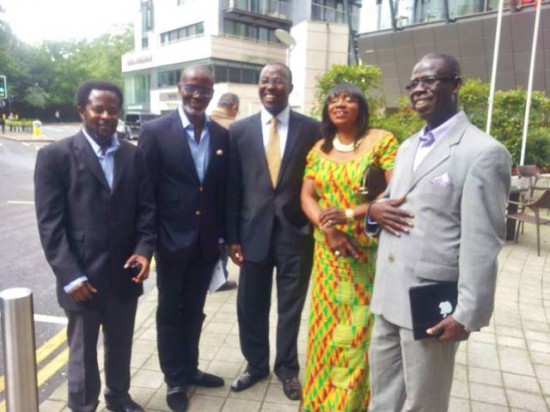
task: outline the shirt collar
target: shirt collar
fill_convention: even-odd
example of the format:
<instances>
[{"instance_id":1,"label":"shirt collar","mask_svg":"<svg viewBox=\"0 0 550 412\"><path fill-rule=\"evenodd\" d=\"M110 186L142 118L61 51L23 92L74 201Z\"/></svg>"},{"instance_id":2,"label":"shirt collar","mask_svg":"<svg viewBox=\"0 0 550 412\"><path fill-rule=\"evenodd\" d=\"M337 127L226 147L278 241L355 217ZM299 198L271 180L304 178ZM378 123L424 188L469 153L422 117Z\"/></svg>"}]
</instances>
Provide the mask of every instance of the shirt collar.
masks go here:
<instances>
[{"instance_id":1,"label":"shirt collar","mask_svg":"<svg viewBox=\"0 0 550 412\"><path fill-rule=\"evenodd\" d=\"M430 133L433 135L435 142L436 142L446 135L449 129L451 129L457 121L465 115L463 111L460 111L451 117L446 121L436 128L432 130L428 130L427 125L422 128L420 135L421 138L425 136Z\"/></svg>"},{"instance_id":2,"label":"shirt collar","mask_svg":"<svg viewBox=\"0 0 550 412\"><path fill-rule=\"evenodd\" d=\"M178 112L184 129L186 129L190 126L192 125L192 124L185 113L182 106L178 106ZM209 127L208 126L210 122L210 118L208 115L204 114L205 118L205 127Z\"/></svg>"},{"instance_id":3,"label":"shirt collar","mask_svg":"<svg viewBox=\"0 0 550 412\"><path fill-rule=\"evenodd\" d=\"M111 139L110 143L105 153L104 154L101 148L93 138L89 135L83 126L82 131L86 139L90 144L95 154L99 157L109 154L116 151L120 147L120 143L115 133Z\"/></svg>"},{"instance_id":4,"label":"shirt collar","mask_svg":"<svg viewBox=\"0 0 550 412\"><path fill-rule=\"evenodd\" d=\"M279 124L288 124L289 120L290 112L290 107L287 105L285 109L284 109L277 115L276 116ZM262 125L266 125L269 124L274 116L265 109L265 107L261 107L261 119Z\"/></svg>"}]
</instances>

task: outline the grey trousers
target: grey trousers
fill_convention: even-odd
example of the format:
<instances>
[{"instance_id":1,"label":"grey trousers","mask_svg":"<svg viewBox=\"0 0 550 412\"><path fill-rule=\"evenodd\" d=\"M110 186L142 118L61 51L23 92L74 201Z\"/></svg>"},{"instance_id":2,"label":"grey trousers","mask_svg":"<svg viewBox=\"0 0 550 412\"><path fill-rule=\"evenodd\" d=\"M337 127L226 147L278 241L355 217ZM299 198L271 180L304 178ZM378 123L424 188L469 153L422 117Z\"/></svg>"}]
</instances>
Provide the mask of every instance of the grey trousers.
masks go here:
<instances>
[{"instance_id":1,"label":"grey trousers","mask_svg":"<svg viewBox=\"0 0 550 412\"><path fill-rule=\"evenodd\" d=\"M434 338L414 341L412 330L400 327L389 322L382 316L377 314L373 328L369 353L369 359L371 390L370 412L444 412L448 410L449 399L454 369L454 361L458 343L440 343Z\"/></svg>"},{"instance_id":2,"label":"grey trousers","mask_svg":"<svg viewBox=\"0 0 550 412\"><path fill-rule=\"evenodd\" d=\"M102 326L104 345L105 399L110 404L115 405L130 398L128 392L130 385L130 364L135 316L137 307L137 300L129 303L121 303L109 297L101 309L80 312L74 311L66 311L69 321L67 330L69 350L68 375L68 407L75 412L94 412L97 407L101 384L97 359L97 347L99 330Z\"/></svg>"}]
</instances>

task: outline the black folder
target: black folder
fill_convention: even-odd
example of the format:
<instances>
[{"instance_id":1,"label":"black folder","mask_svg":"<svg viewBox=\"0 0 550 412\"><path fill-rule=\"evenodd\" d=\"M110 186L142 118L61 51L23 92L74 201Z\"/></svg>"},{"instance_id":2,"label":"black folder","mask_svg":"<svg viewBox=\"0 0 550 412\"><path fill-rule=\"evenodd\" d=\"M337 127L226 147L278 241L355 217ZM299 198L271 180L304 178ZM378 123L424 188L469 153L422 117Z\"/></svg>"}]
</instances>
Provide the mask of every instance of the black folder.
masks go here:
<instances>
[{"instance_id":1,"label":"black folder","mask_svg":"<svg viewBox=\"0 0 550 412\"><path fill-rule=\"evenodd\" d=\"M409 291L412 319L414 339L418 340L433 336L426 334L426 329L435 325L447 316L454 312L457 302L457 282L441 282L411 287Z\"/></svg>"}]
</instances>

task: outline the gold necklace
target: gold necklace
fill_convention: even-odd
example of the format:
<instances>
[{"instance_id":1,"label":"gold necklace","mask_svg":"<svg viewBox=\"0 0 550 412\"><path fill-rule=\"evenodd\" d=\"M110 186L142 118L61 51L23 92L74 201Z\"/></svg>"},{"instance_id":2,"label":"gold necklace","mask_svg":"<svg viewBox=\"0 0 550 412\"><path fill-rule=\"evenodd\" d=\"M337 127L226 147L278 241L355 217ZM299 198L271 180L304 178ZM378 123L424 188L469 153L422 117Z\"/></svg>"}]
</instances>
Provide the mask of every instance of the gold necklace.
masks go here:
<instances>
[{"instance_id":1,"label":"gold necklace","mask_svg":"<svg viewBox=\"0 0 550 412\"><path fill-rule=\"evenodd\" d=\"M354 151L359 145L362 139L362 138L358 140L351 143L347 144L342 143L340 139L338 134L336 134L333 140L333 145L334 149L340 152L346 153Z\"/></svg>"}]
</instances>

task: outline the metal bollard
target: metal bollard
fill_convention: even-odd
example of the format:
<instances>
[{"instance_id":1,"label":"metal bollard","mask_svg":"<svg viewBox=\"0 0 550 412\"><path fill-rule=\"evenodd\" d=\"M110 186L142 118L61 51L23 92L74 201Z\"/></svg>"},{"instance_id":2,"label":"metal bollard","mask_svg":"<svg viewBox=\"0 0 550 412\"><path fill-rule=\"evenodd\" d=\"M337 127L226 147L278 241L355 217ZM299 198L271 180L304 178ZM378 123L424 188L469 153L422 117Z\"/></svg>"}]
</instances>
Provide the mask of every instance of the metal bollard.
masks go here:
<instances>
[{"instance_id":1,"label":"metal bollard","mask_svg":"<svg viewBox=\"0 0 550 412\"><path fill-rule=\"evenodd\" d=\"M33 303L31 290L26 288L11 288L0 292L0 307L2 315L2 337L6 384L6 403L8 412L38 412L38 399L36 365L35 342L33 315Z\"/></svg>"}]
</instances>

